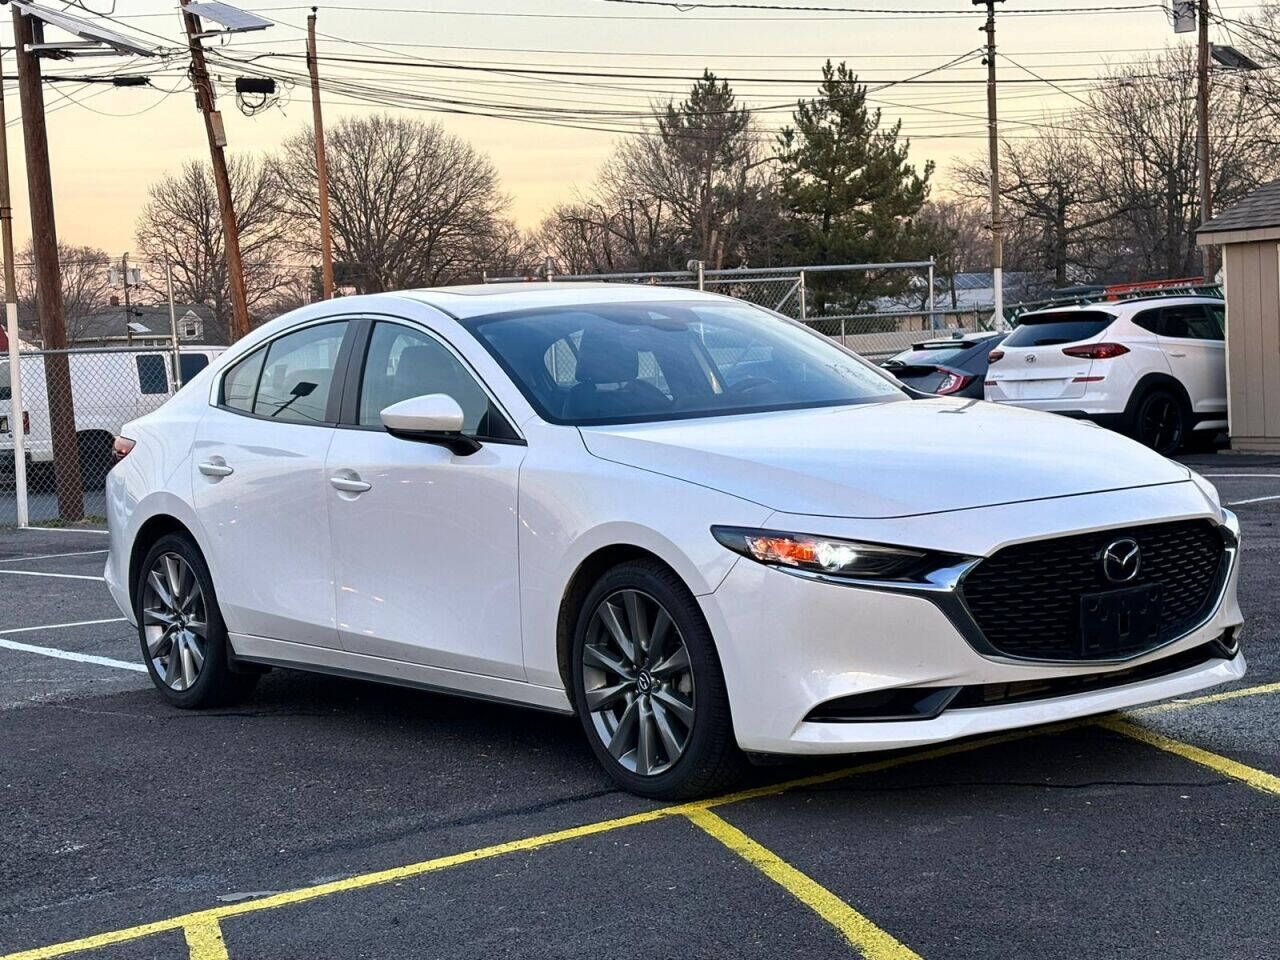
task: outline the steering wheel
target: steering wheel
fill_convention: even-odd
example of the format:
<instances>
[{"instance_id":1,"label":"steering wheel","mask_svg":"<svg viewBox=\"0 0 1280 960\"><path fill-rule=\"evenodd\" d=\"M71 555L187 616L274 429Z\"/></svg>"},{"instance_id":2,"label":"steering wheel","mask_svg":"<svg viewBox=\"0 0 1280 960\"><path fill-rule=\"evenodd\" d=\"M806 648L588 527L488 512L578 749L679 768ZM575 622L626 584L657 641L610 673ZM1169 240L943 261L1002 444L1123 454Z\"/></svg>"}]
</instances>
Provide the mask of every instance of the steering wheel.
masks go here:
<instances>
[{"instance_id":1,"label":"steering wheel","mask_svg":"<svg viewBox=\"0 0 1280 960\"><path fill-rule=\"evenodd\" d=\"M736 382L728 386L726 392L737 394L750 392L759 388L774 385L774 381L761 377L752 376Z\"/></svg>"}]
</instances>

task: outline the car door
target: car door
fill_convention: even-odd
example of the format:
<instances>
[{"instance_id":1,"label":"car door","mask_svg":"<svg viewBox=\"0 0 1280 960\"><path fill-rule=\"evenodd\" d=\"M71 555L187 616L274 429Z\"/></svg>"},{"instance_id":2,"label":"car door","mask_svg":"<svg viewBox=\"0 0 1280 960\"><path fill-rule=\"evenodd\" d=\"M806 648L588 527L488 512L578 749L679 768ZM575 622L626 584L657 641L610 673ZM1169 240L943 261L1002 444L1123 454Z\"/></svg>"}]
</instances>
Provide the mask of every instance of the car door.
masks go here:
<instances>
[{"instance_id":1,"label":"car door","mask_svg":"<svg viewBox=\"0 0 1280 960\"><path fill-rule=\"evenodd\" d=\"M342 420L327 457L329 525L332 534L338 628L343 647L352 652L499 678L524 679L519 611L517 494L519 469L526 450L506 416L459 353L435 333L405 322L381 319L368 322L352 368L363 366L363 375L349 378ZM452 396L464 410L464 432L482 442L479 450L464 457L438 445L394 437L383 429L378 413L393 402L436 392Z\"/></svg>"},{"instance_id":2,"label":"car door","mask_svg":"<svg viewBox=\"0 0 1280 960\"><path fill-rule=\"evenodd\" d=\"M220 606L230 632L338 648L327 517L328 486L324 466L339 408L342 375L350 349L346 339L351 326L346 320L329 320L297 328L266 343L227 369L219 383L216 401L197 426L192 455L193 503L212 547L211 563Z\"/></svg>"},{"instance_id":3,"label":"car door","mask_svg":"<svg viewBox=\"0 0 1280 960\"><path fill-rule=\"evenodd\" d=\"M1220 413L1226 410L1226 373L1222 315L1213 311L1210 305L1194 303L1162 307L1159 334L1160 344L1168 359L1172 375L1183 384L1189 396L1194 413Z\"/></svg>"}]
</instances>

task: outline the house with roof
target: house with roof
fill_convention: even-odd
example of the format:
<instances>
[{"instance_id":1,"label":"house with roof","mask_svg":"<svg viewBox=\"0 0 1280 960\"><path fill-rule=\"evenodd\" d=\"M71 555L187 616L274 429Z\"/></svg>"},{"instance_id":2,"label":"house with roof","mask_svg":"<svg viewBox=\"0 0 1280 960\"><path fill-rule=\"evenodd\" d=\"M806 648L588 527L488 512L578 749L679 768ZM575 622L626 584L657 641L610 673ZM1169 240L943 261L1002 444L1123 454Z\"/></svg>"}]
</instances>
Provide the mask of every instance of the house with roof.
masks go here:
<instances>
[{"instance_id":1,"label":"house with roof","mask_svg":"<svg viewBox=\"0 0 1280 960\"><path fill-rule=\"evenodd\" d=\"M164 346L171 344L172 328L168 303L148 305L131 305L127 316L123 305L113 298L109 305L92 313L76 318L67 318L68 345L72 347L115 346L131 345L141 347ZM179 345L202 346L226 346L227 342L226 325L216 320L212 309L202 304L175 304Z\"/></svg>"}]
</instances>

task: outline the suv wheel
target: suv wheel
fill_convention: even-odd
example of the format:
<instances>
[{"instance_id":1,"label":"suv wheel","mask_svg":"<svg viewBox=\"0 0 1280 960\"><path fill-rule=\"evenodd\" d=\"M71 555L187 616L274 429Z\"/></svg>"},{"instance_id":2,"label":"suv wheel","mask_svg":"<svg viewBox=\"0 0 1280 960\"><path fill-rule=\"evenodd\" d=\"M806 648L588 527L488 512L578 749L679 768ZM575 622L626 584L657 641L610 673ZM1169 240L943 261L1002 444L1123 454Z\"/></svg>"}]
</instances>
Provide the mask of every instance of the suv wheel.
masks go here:
<instances>
[{"instance_id":1,"label":"suv wheel","mask_svg":"<svg viewBox=\"0 0 1280 960\"><path fill-rule=\"evenodd\" d=\"M141 566L135 594L135 608L143 657L154 684L171 704L183 708L198 708L223 705L239 699L251 691L260 674L232 670L229 644L206 563L196 545L187 536L172 534L163 537L150 548Z\"/></svg>"},{"instance_id":2,"label":"suv wheel","mask_svg":"<svg viewBox=\"0 0 1280 960\"><path fill-rule=\"evenodd\" d=\"M1163 389L1157 389L1144 394L1135 411L1133 426L1135 439L1165 456L1171 456L1179 450L1183 443L1186 432L1187 417L1182 401L1171 392Z\"/></svg>"},{"instance_id":3,"label":"suv wheel","mask_svg":"<svg viewBox=\"0 0 1280 960\"><path fill-rule=\"evenodd\" d=\"M685 799L723 790L736 779L745 763L734 739L724 679L709 630L689 590L669 569L654 561L634 561L612 568L590 591L580 609L572 654L574 701L592 749L611 777L628 791L660 799Z\"/></svg>"}]
</instances>

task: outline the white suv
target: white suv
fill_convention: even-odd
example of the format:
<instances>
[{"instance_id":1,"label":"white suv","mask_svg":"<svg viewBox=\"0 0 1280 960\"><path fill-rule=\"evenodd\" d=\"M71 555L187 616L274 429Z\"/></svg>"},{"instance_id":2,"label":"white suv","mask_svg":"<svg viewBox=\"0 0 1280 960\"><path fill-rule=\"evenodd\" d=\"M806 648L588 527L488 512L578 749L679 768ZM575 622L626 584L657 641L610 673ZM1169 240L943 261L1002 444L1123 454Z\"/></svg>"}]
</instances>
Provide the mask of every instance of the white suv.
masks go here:
<instances>
[{"instance_id":1,"label":"white suv","mask_svg":"<svg viewBox=\"0 0 1280 960\"><path fill-rule=\"evenodd\" d=\"M1224 337L1225 303L1219 298L1188 296L1165 296L1050 308L1023 315L1014 331L992 352L985 387L985 399L1090 420L1123 432L1165 455L1171 455L1191 439L1209 439L1228 425Z\"/></svg>"}]
</instances>

